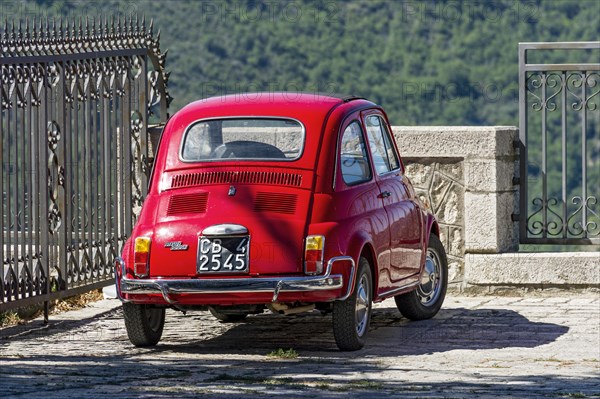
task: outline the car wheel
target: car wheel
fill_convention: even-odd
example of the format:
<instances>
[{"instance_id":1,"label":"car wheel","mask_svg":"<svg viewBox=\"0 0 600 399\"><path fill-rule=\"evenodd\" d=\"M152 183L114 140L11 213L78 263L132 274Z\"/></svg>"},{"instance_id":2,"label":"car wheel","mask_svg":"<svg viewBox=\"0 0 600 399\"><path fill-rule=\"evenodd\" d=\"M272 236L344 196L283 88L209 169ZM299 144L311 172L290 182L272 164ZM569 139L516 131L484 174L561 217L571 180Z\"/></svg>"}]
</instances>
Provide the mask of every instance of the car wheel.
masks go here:
<instances>
[{"instance_id":1,"label":"car wheel","mask_svg":"<svg viewBox=\"0 0 600 399\"><path fill-rule=\"evenodd\" d=\"M371 304L373 291L372 276L369 263L366 258L360 257L359 264L354 290L350 297L343 301L336 301L333 306L333 330L336 343L339 349L343 351L352 351L360 349L364 346L369 327L372 308Z\"/></svg>"},{"instance_id":2,"label":"car wheel","mask_svg":"<svg viewBox=\"0 0 600 399\"><path fill-rule=\"evenodd\" d=\"M130 303L123 303L123 309L125 324L128 336L131 343L136 346L153 346L158 343L162 335L165 319L165 308L159 308L148 305L142 305Z\"/></svg>"},{"instance_id":3,"label":"car wheel","mask_svg":"<svg viewBox=\"0 0 600 399\"><path fill-rule=\"evenodd\" d=\"M422 272L420 285L414 291L394 297L398 308L402 315L412 320L422 320L431 318L436 315L441 307L445 297L448 281L448 268L446 254L442 244L438 237L432 233L429 240L424 270Z\"/></svg>"},{"instance_id":4,"label":"car wheel","mask_svg":"<svg viewBox=\"0 0 600 399\"><path fill-rule=\"evenodd\" d=\"M209 307L209 310L212 315L219 320L226 323L237 322L244 320L248 315L248 313L224 313L220 312L212 307Z\"/></svg>"}]
</instances>

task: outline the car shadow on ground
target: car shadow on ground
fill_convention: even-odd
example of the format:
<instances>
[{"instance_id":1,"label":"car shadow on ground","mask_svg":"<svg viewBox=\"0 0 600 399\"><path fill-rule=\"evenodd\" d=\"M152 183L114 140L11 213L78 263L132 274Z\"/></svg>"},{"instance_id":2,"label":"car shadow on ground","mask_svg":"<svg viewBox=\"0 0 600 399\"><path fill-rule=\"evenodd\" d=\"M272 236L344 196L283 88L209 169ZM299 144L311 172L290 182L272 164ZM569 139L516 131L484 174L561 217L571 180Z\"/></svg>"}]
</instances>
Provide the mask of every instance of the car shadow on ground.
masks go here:
<instances>
[{"instance_id":1,"label":"car shadow on ground","mask_svg":"<svg viewBox=\"0 0 600 399\"><path fill-rule=\"evenodd\" d=\"M21 342L22 353L2 359L2 348L8 341L0 342L0 387L6 398L52 390L54 397L91 396L96 398L147 397L195 397L209 393L221 398L240 398L251 392L253 397L269 397L276 394L292 397L360 397L372 395L379 397L466 396L504 396L529 397L550 392L555 396L588 394L596 391L598 385L587 375L576 378L548 374L511 376L497 369L485 373L485 378L474 377L473 369L449 366L449 380L434 380L411 375L411 357L455 350L483 350L507 348L532 348L552 343L569 331L568 326L532 321L512 310L455 308L442 310L434 319L414 322L403 319L395 308L376 308L373 313L372 326L366 347L356 352L338 352L332 335L331 316L322 316L316 312L287 317L268 314L252 316L242 323L226 324L218 322L207 312L197 312L186 315L169 311L162 343L152 348L134 348L126 339L120 309L104 313L101 320L70 320L41 331L10 337ZM264 356L279 348L293 349L299 357L291 359ZM388 373L384 380L373 379L384 371ZM79 347L70 347L69 339Z\"/></svg>"},{"instance_id":2,"label":"car shadow on ground","mask_svg":"<svg viewBox=\"0 0 600 399\"><path fill-rule=\"evenodd\" d=\"M568 327L550 323L534 322L512 310L494 309L444 309L433 319L422 321L410 321L402 317L396 309L388 308L374 309L368 341L360 356L366 351L387 357L428 354L460 349L471 349L532 348L551 343L569 331ZM248 317L244 322L228 324L220 323L221 333L211 337L186 340L182 336L172 339L168 324L165 328L165 340L156 350L163 350L198 353L227 354L249 353L254 354L265 354L270 350L291 348L298 352L309 353L322 352L329 353L333 352L351 357L352 353L338 352L333 335L331 315L323 316L316 312L291 316L283 316L267 314Z\"/></svg>"},{"instance_id":3,"label":"car shadow on ground","mask_svg":"<svg viewBox=\"0 0 600 399\"><path fill-rule=\"evenodd\" d=\"M207 312L191 312L186 315L173 311L168 311L163 337L158 346L146 350L184 353L237 355L242 354L266 354L273 350L290 348L300 353L334 353L343 357L360 356L366 352L388 357L437 353L458 349L476 350L480 349L531 348L551 343L568 332L569 328L558 324L531 321L517 312L505 309L470 309L462 308L442 309L434 319L420 321L411 321L403 318L395 308L375 308L373 312L371 327L365 348L358 352L338 352L333 335L331 315L321 315L318 311L290 316L284 316L267 313L250 316L241 323L222 323L217 321ZM96 317L82 320L55 320L46 326L36 322L7 328L0 330L0 348L11 340L35 340L39 338L48 339L55 335L85 327L99 318L116 319L121 326L120 331L110 331L113 339L126 340L120 309L104 312ZM102 338L102 326L97 326L92 335Z\"/></svg>"},{"instance_id":4,"label":"car shadow on ground","mask_svg":"<svg viewBox=\"0 0 600 399\"><path fill-rule=\"evenodd\" d=\"M268 362L256 359L239 362L227 357L208 359L181 358L177 359L140 359L135 357L107 355L99 357L64 355L29 356L10 367L0 369L0 386L4 398L38 397L43 391L46 398L87 397L114 399L138 397L163 398L176 397L180 399L201 397L234 398L260 397L333 398L347 397L406 398L441 397L458 398L502 397L544 398L549 397L598 397L597 380L587 375L577 377L548 374L542 375L531 374L515 376L505 374L487 375L475 378L473 372L458 367L448 372L447 380L442 374L436 378L420 378L410 374L410 369L398 369L396 373L387 375L385 379L376 377L382 370L374 361L342 361L280 360ZM50 367L40 367L40 363L53 365Z\"/></svg>"}]
</instances>

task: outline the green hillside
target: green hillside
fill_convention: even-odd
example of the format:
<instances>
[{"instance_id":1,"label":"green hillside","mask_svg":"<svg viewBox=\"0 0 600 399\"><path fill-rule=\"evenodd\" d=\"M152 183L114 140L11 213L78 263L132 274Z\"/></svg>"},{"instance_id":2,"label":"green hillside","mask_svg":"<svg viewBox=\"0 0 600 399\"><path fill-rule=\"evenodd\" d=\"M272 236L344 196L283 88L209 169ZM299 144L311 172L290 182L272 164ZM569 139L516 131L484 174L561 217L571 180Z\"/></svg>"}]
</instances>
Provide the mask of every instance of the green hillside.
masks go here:
<instances>
[{"instance_id":1,"label":"green hillside","mask_svg":"<svg viewBox=\"0 0 600 399\"><path fill-rule=\"evenodd\" d=\"M517 44L521 41L567 41L598 40L600 36L600 3L594 0L566 1L443 1L439 2L395 1L250 1L229 2L171 1L80 2L38 0L3 4L4 18L56 15L74 17L106 14L127 15L134 13L154 19L156 27L161 29L161 48L169 50L168 69L172 71L170 83L174 111L195 99L223 93L264 90L294 90L350 93L364 96L384 106L388 111L392 124L417 125L515 125L518 121L517 86ZM597 53L585 55L586 62L599 61ZM564 59L565 54L557 54L556 60Z\"/></svg>"},{"instance_id":2,"label":"green hillside","mask_svg":"<svg viewBox=\"0 0 600 399\"><path fill-rule=\"evenodd\" d=\"M169 84L173 100L171 114L193 100L221 94L260 91L300 91L355 94L371 99L386 108L392 125L518 125L518 42L600 41L600 0L478 0L470 1L295 0L195 1L174 0L80 1L25 0L0 3L0 18L10 20L61 17L70 19L142 16L154 20L155 31L161 29L161 50L168 49L167 68L171 73ZM572 111L565 122L568 129L566 156L567 177L565 190L570 227L575 228L584 207L572 198L583 195L584 183L588 194L597 198L600 185L600 94L596 91L587 113L585 147L582 137L582 115ZM541 136L541 112L530 112L531 131L528 141L528 175L530 215L540 208L532 201L546 183L549 198L562 198L562 113L550 111L547 116L547 165L544 183ZM545 52L528 61L540 63L600 63L600 50L575 52L563 51ZM590 199L586 203L590 216L587 228L594 232L598 230L598 205ZM600 81L595 73L590 90L599 90ZM548 85L549 95L556 94L556 86ZM587 168L584 182L583 164Z\"/></svg>"}]
</instances>

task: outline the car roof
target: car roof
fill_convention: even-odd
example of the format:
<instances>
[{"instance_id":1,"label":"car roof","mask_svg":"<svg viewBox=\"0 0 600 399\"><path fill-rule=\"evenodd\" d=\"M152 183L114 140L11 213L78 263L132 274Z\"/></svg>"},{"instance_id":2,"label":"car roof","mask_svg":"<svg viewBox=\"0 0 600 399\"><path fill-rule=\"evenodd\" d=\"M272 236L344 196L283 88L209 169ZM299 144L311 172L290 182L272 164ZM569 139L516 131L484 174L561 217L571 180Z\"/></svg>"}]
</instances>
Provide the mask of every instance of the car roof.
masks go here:
<instances>
[{"instance_id":1,"label":"car roof","mask_svg":"<svg viewBox=\"0 0 600 399\"><path fill-rule=\"evenodd\" d=\"M336 105L356 100L365 100L363 97L352 95L313 92L315 93L301 92L251 92L249 93L241 93L210 97L193 102L184 107L180 112L186 113L201 110L207 111L213 108L229 109L230 112L239 109L250 110L255 106L262 106L267 105L275 108L284 107L291 110L296 109L305 112L326 112Z\"/></svg>"},{"instance_id":2,"label":"car roof","mask_svg":"<svg viewBox=\"0 0 600 399\"><path fill-rule=\"evenodd\" d=\"M172 116L166 126L161 137L161 147L156 162L160 170L172 170L196 167L193 163L186 163L179 158L182 141L185 133L189 127L201 120L227 118L285 118L294 119L302 123L306 135L303 156L292 164L286 162L285 167L295 167L303 169L313 169L325 131L325 125L332 116L336 122L349 112L377 106L371 102L356 96L350 96L316 93L286 92L259 92L257 93L244 93L212 97L196 101L187 105Z\"/></svg>"}]
</instances>

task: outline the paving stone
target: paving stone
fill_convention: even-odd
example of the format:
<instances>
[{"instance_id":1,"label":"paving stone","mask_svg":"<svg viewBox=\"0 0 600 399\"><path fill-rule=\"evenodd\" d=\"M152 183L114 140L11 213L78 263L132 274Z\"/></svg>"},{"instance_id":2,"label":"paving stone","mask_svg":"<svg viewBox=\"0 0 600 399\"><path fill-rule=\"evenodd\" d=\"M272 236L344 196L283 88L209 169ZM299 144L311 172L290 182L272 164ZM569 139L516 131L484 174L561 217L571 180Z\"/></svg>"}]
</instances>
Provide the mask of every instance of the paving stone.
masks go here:
<instances>
[{"instance_id":1,"label":"paving stone","mask_svg":"<svg viewBox=\"0 0 600 399\"><path fill-rule=\"evenodd\" d=\"M99 301L86 308L53 316L47 327L39 319L25 325L0 329L0 390L3 398L40 398L55 399L68 397L121 398L143 397L164 398L191 398L202 396L225 398L267 397L292 398L344 398L348 397L407 398L466 398L525 397L529 398L564 397L600 398L600 299L598 293L566 294L549 297L523 297L461 296L449 297L438 316L431 320L411 322L401 317L391 299L375 305L369 339L364 349L357 352L338 352L331 332L331 316L322 316L317 312L287 317L268 314L249 317L245 322L229 324L218 323L208 312L182 313L169 310L162 342L154 348L135 348L128 341L119 304L116 300ZM300 355L294 359L273 358L266 355L279 348L292 348Z\"/></svg>"}]
</instances>

